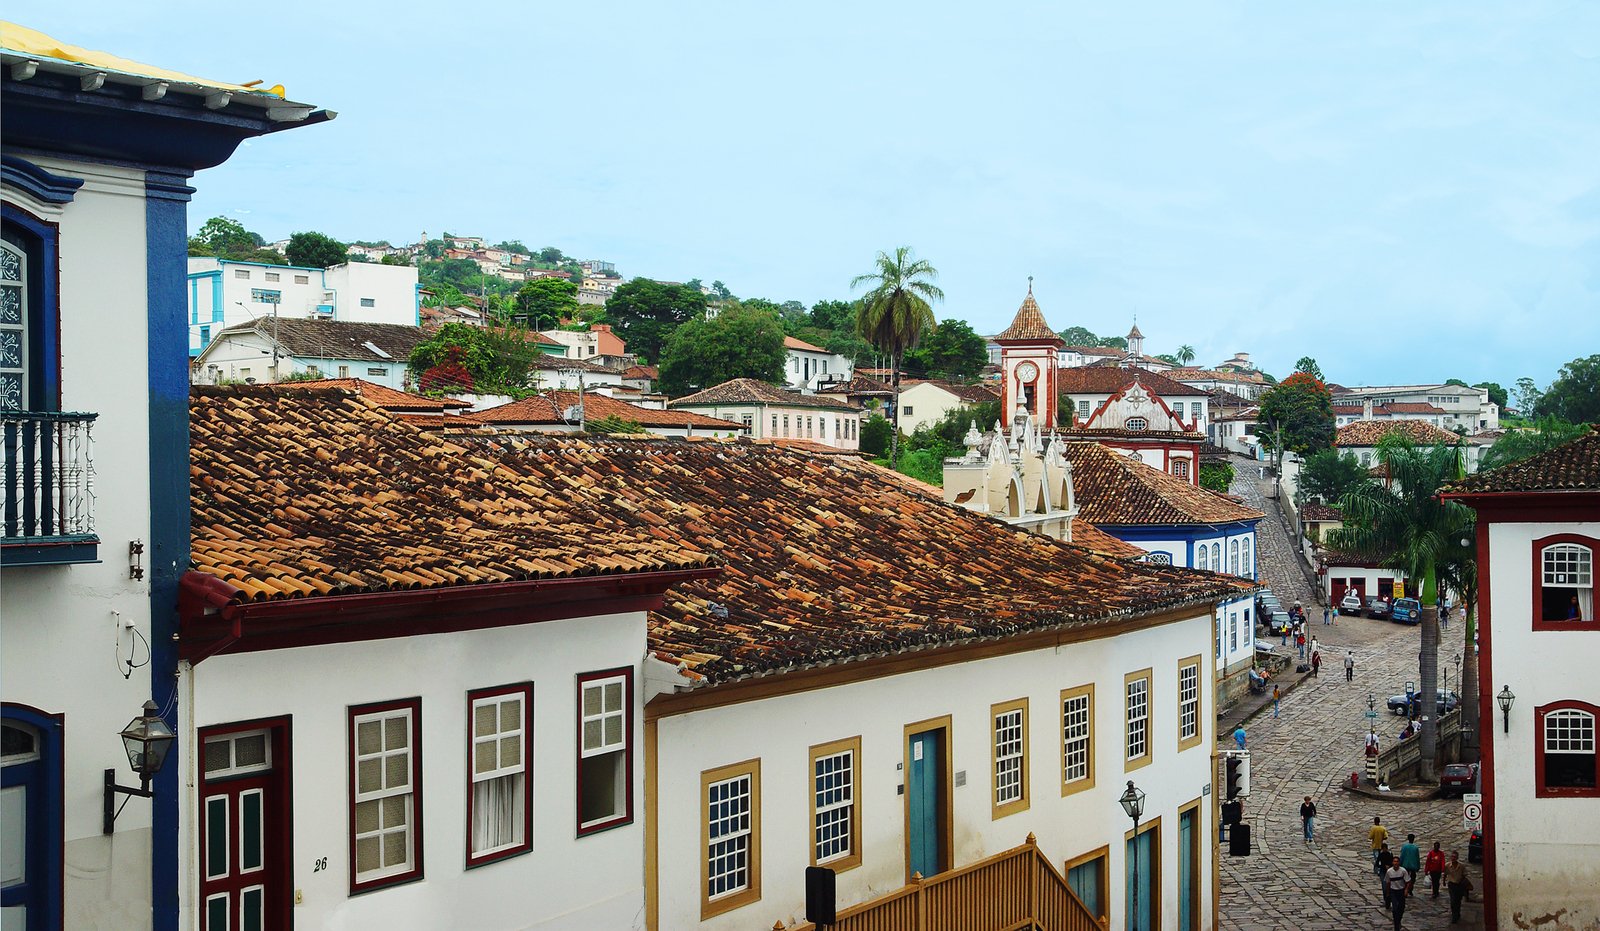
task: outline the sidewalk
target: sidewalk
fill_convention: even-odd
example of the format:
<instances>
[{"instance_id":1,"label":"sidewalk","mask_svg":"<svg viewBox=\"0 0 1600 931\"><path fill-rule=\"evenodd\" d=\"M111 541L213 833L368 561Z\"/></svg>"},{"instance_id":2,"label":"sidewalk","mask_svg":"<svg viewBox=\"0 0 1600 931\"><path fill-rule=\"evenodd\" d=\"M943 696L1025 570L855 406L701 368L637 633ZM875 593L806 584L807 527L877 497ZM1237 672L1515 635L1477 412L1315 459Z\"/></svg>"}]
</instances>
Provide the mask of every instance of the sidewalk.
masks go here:
<instances>
[{"instance_id":1,"label":"sidewalk","mask_svg":"<svg viewBox=\"0 0 1600 931\"><path fill-rule=\"evenodd\" d=\"M1217 722L1217 739L1220 743L1232 741L1232 732L1240 725L1247 722L1263 711L1270 713L1272 701L1271 688L1275 683L1279 688L1281 697L1286 697L1306 679L1313 677L1310 672L1301 673L1293 671L1295 664L1300 663L1291 647L1288 652L1291 662L1287 670L1269 682L1266 693L1259 695L1248 693L1221 712ZM1324 669L1330 668L1324 662Z\"/></svg>"}]
</instances>

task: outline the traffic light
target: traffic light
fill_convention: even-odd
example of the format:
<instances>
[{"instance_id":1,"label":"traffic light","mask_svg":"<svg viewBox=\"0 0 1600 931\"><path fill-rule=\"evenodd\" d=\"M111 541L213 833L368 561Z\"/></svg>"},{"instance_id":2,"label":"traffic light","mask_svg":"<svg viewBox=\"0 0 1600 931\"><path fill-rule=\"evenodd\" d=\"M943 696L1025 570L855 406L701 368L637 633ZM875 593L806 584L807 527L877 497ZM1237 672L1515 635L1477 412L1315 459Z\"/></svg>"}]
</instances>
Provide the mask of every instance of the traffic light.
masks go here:
<instances>
[{"instance_id":1,"label":"traffic light","mask_svg":"<svg viewBox=\"0 0 1600 931\"><path fill-rule=\"evenodd\" d=\"M1226 772L1225 781L1226 790L1225 799L1232 802L1240 793L1239 781L1240 767L1240 760L1236 757L1229 755L1225 761Z\"/></svg>"},{"instance_id":2,"label":"traffic light","mask_svg":"<svg viewBox=\"0 0 1600 931\"><path fill-rule=\"evenodd\" d=\"M1249 796L1250 789L1249 751L1234 751L1227 754L1225 760L1225 800L1232 800L1240 796Z\"/></svg>"}]
</instances>

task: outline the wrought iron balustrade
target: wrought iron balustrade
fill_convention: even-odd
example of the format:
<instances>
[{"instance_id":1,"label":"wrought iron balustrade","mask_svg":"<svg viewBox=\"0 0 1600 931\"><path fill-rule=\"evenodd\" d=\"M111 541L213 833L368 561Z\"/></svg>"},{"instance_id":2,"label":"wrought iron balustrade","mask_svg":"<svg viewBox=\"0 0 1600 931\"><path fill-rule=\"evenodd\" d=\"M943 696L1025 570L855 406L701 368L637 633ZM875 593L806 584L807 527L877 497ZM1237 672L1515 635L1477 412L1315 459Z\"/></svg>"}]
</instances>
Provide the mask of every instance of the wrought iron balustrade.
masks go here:
<instances>
[{"instance_id":1,"label":"wrought iron balustrade","mask_svg":"<svg viewBox=\"0 0 1600 931\"><path fill-rule=\"evenodd\" d=\"M89 544L88 559L94 559L94 475L92 429L98 413L46 412L0 410L0 544L6 548L5 563L84 561L81 547L76 551L56 550L42 554L43 558L14 558L13 549L32 545L47 548L75 544Z\"/></svg>"}]
</instances>

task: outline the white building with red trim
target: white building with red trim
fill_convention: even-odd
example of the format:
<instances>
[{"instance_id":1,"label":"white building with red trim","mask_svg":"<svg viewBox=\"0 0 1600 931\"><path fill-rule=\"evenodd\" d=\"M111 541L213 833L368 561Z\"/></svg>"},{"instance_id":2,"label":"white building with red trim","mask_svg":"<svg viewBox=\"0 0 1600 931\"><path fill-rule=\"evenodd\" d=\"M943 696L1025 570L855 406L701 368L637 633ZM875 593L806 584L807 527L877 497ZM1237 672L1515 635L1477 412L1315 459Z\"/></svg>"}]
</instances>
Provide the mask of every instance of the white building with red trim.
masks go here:
<instances>
[{"instance_id":1,"label":"white building with red trim","mask_svg":"<svg viewBox=\"0 0 1600 931\"><path fill-rule=\"evenodd\" d=\"M1600 763L1596 740L1600 711L1600 623L1594 615L1594 562L1600 550L1600 434L1595 433L1520 463L1468 477L1445 490L1445 496L1476 508L1479 605L1481 777L1483 798L1485 927L1490 931L1526 928L1555 916L1561 928L1600 928Z\"/></svg>"}]
</instances>

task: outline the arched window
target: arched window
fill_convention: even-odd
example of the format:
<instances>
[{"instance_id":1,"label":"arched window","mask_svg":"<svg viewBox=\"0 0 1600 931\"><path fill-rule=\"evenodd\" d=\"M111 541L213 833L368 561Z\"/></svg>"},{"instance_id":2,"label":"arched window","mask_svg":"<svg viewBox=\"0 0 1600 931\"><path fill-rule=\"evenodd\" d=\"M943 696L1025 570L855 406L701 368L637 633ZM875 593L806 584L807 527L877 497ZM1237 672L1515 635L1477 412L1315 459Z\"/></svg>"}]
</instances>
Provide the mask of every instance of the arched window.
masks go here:
<instances>
[{"instance_id":1,"label":"arched window","mask_svg":"<svg viewBox=\"0 0 1600 931\"><path fill-rule=\"evenodd\" d=\"M1146 418L1142 417L1130 417L1125 420L1124 425L1125 429L1131 431L1145 431L1148 427L1148 422Z\"/></svg>"},{"instance_id":2,"label":"arched window","mask_svg":"<svg viewBox=\"0 0 1600 931\"><path fill-rule=\"evenodd\" d=\"M1202 543L1197 549L1197 559L1196 568L1202 570L1208 570L1208 547Z\"/></svg>"},{"instance_id":3,"label":"arched window","mask_svg":"<svg viewBox=\"0 0 1600 931\"><path fill-rule=\"evenodd\" d=\"M1221 572L1223 568L1221 556L1220 543L1213 543L1211 546L1211 560L1214 572Z\"/></svg>"},{"instance_id":4,"label":"arched window","mask_svg":"<svg viewBox=\"0 0 1600 931\"><path fill-rule=\"evenodd\" d=\"M1177 459L1172 461L1171 466L1171 471L1174 476L1186 480L1190 477L1189 461L1186 459Z\"/></svg>"},{"instance_id":5,"label":"arched window","mask_svg":"<svg viewBox=\"0 0 1600 931\"><path fill-rule=\"evenodd\" d=\"M1536 795L1600 797L1600 760L1597 756L1596 729L1597 707L1581 701L1559 701L1535 709L1536 745Z\"/></svg>"},{"instance_id":6,"label":"arched window","mask_svg":"<svg viewBox=\"0 0 1600 931\"><path fill-rule=\"evenodd\" d=\"M1232 540L1229 546L1229 574L1239 575L1239 540Z\"/></svg>"},{"instance_id":7,"label":"arched window","mask_svg":"<svg viewBox=\"0 0 1600 931\"><path fill-rule=\"evenodd\" d=\"M1590 622L1594 621L1592 549L1585 543L1547 538L1536 542L1539 555L1540 585L1536 594L1536 619L1545 622Z\"/></svg>"},{"instance_id":8,"label":"arched window","mask_svg":"<svg viewBox=\"0 0 1600 931\"><path fill-rule=\"evenodd\" d=\"M1244 537L1241 542L1241 574L1248 577L1252 575L1251 550L1251 541L1249 537Z\"/></svg>"},{"instance_id":9,"label":"arched window","mask_svg":"<svg viewBox=\"0 0 1600 931\"><path fill-rule=\"evenodd\" d=\"M1171 554L1164 552L1152 552L1147 558L1148 563L1159 565L1171 565L1172 561Z\"/></svg>"}]
</instances>

